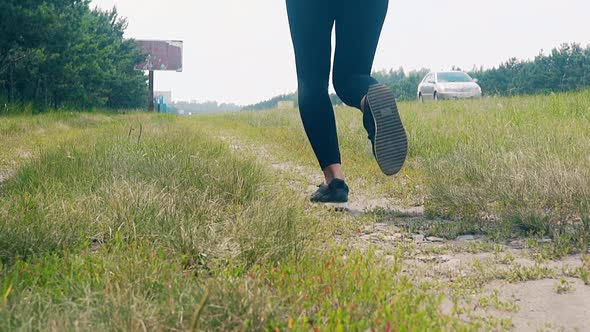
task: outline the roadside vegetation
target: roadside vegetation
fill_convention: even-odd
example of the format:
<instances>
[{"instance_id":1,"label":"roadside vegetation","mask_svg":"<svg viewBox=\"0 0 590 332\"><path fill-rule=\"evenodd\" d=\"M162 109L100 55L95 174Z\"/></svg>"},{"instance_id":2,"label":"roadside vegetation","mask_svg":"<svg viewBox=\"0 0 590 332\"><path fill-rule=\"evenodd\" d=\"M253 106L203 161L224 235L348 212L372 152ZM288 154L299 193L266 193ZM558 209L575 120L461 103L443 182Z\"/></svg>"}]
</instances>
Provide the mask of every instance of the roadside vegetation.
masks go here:
<instances>
[{"instance_id":1,"label":"roadside vegetation","mask_svg":"<svg viewBox=\"0 0 590 332\"><path fill-rule=\"evenodd\" d=\"M171 329L192 330L255 330L281 328L334 330L346 326L369 327L404 326L407 331L419 326L441 330L453 327L467 329L470 324L439 312L440 295L417 287L400 274L400 265L380 265L376 257L344 252L330 245L318 250L318 245L331 239L336 217L319 222L305 207L304 201L283 185L269 169L251 157L234 155L223 142L207 136L199 128L199 121L140 114L122 115L58 113L32 117L19 116L0 119L3 142L13 140L18 146L2 150L2 170L13 168L14 172L1 183L0 191L0 330L167 330Z\"/></svg>"},{"instance_id":2,"label":"roadside vegetation","mask_svg":"<svg viewBox=\"0 0 590 332\"><path fill-rule=\"evenodd\" d=\"M41 115L0 117L0 312L0 330L138 330L451 331L506 330L513 326L510 317L520 309L519 303L488 287L495 282L510 284L551 279L550 289L557 296L572 296L588 287L590 270L586 254L589 241L590 91L549 96L400 105L410 136L411 149L407 167L397 177L387 178L378 173L357 111L346 108L337 109L345 167L356 200L368 200L379 196L395 207L425 206L426 215L415 217L382 208L351 214L310 205L306 198L318 170L295 111L243 112L193 117L177 117L140 113L50 113ZM463 234L488 237L486 241L451 241ZM575 265L556 260L576 252ZM520 241L525 251L516 251L505 243ZM455 253L470 258L460 264L453 261Z\"/></svg>"},{"instance_id":3,"label":"roadside vegetation","mask_svg":"<svg viewBox=\"0 0 590 332\"><path fill-rule=\"evenodd\" d=\"M341 146L343 151L344 168L352 184L352 190L381 194L400 201L405 206L425 205L428 215L454 221L451 237L461 233L489 233L503 240L518 235L549 236L584 248L590 239L590 170L588 159L590 152L590 90L581 92L544 96L502 98L432 103L403 103L400 107L410 137L410 146L408 163L402 173L393 179L382 176L374 162L359 111L344 107L337 110ZM316 168L314 157L305 137L296 109L289 112L243 112L201 118L211 128L221 128L239 138L258 144L265 144L284 161Z\"/></svg>"},{"instance_id":4,"label":"roadside vegetation","mask_svg":"<svg viewBox=\"0 0 590 332\"><path fill-rule=\"evenodd\" d=\"M120 17L116 10L104 11L90 8L90 0L3 0L0 4L0 76L0 114L12 113L41 112L51 109L66 109L87 110L95 108L119 109L124 108L138 108L146 105L147 81L144 72L134 70L135 65L145 59L133 41L122 38L127 26L127 20Z\"/></svg>"}]
</instances>

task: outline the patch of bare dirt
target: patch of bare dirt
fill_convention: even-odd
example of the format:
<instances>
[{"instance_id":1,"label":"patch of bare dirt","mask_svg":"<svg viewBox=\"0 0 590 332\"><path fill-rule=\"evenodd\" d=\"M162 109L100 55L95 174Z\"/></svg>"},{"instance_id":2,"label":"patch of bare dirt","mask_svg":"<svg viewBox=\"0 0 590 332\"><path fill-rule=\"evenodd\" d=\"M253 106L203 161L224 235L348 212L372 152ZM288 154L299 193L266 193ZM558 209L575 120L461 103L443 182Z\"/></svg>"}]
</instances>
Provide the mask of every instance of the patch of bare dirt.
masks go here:
<instances>
[{"instance_id":1,"label":"patch of bare dirt","mask_svg":"<svg viewBox=\"0 0 590 332\"><path fill-rule=\"evenodd\" d=\"M1 185L6 181L9 179L14 176L15 172L6 170L0 170L0 185Z\"/></svg>"},{"instance_id":2,"label":"patch of bare dirt","mask_svg":"<svg viewBox=\"0 0 590 332\"><path fill-rule=\"evenodd\" d=\"M503 282L495 282L489 285L488 288L497 289L502 299L514 300L520 310L510 315L516 331L590 331L590 288L579 279L567 278L565 280L572 289L559 294L556 290L556 284L560 281L553 279L547 279L511 284Z\"/></svg>"},{"instance_id":3,"label":"patch of bare dirt","mask_svg":"<svg viewBox=\"0 0 590 332\"><path fill-rule=\"evenodd\" d=\"M473 309L485 316L492 316L512 320L514 331L590 331L590 288L579 279L566 277L563 271L573 271L583 265L582 255L572 255L559 260L535 261L525 250L508 245L496 245L496 252L486 246L485 238L474 236L466 236L450 241L438 238L408 233L393 223L376 223L362 227L355 236L340 239L340 242L361 250L367 250L371 248L387 262L393 263L396 257L395 248L405 246L408 250L402 262L403 272L410 278L419 282L430 281L438 283L450 282L468 276L472 276L485 284L480 294L473 294L473 299L477 304L477 297L497 292L499 300L505 303L513 303L517 309L513 311L502 311L492 308L478 309L476 304ZM554 277L539 280L511 283L503 279L511 270L523 268L549 269L554 272ZM443 305L443 312L450 312L453 306L448 300ZM558 291L557 286L564 282L566 290Z\"/></svg>"},{"instance_id":4,"label":"patch of bare dirt","mask_svg":"<svg viewBox=\"0 0 590 332\"><path fill-rule=\"evenodd\" d=\"M347 209L354 215L358 215L377 210L381 210L398 215L409 217L419 217L424 216L425 210L423 206L413 207L403 207L396 204L390 198L370 198L354 193L351 196L351 200L348 204Z\"/></svg>"}]
</instances>

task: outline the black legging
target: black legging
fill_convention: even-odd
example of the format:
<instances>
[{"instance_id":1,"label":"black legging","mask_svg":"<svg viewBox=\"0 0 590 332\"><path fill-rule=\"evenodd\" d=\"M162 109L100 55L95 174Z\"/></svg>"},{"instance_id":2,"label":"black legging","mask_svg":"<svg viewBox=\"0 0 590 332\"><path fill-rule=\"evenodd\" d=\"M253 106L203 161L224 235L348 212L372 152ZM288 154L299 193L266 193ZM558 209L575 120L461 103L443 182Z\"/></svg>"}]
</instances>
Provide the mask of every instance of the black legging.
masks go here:
<instances>
[{"instance_id":1,"label":"black legging","mask_svg":"<svg viewBox=\"0 0 590 332\"><path fill-rule=\"evenodd\" d=\"M340 164L341 160L334 113L328 90L331 61L331 39L333 26L336 25L336 47L334 64L333 83L338 95L346 104L360 109L361 100L367 94L369 86L378 83L370 75L379 38L388 7L388 0L286 0L292 38L294 46L297 66L299 105L301 116L307 135L322 169L333 164Z\"/></svg>"}]
</instances>

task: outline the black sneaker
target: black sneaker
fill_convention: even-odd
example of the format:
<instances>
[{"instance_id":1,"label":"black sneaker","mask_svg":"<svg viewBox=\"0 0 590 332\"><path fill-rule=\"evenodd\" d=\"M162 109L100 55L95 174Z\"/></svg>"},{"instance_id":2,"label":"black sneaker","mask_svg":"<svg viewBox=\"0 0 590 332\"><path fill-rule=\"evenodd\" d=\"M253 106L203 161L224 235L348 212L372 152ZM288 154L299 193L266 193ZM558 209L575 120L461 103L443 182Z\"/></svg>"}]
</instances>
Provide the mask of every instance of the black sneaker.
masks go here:
<instances>
[{"instance_id":1,"label":"black sneaker","mask_svg":"<svg viewBox=\"0 0 590 332\"><path fill-rule=\"evenodd\" d=\"M310 200L314 203L347 203L348 201L349 188L344 180L335 179L328 185L324 184L320 185L318 190L311 196Z\"/></svg>"},{"instance_id":2,"label":"black sneaker","mask_svg":"<svg viewBox=\"0 0 590 332\"><path fill-rule=\"evenodd\" d=\"M407 155L408 143L407 136L398 111L394 96L390 89L381 83L370 87L364 107L363 118L363 124L368 134L372 144L373 149L373 153L383 173L387 175L394 175L398 173L404 165Z\"/></svg>"}]
</instances>

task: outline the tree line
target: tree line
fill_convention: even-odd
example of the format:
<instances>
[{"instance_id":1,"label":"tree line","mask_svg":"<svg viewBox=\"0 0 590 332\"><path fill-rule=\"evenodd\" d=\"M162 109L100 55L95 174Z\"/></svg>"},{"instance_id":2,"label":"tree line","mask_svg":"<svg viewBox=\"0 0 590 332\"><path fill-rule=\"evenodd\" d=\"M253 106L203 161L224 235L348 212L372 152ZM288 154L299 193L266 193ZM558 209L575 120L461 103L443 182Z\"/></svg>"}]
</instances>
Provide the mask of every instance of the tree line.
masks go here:
<instances>
[{"instance_id":1,"label":"tree line","mask_svg":"<svg viewBox=\"0 0 590 332\"><path fill-rule=\"evenodd\" d=\"M131 108L142 107L146 104L147 88L145 73L133 69L144 57L134 41L124 39L123 34L127 27L127 21L118 15L116 9L105 11L90 8L90 0L1 0L0 5L0 102L4 105L32 104L37 111L49 108L75 108L79 109L98 108Z\"/></svg>"},{"instance_id":2,"label":"tree line","mask_svg":"<svg viewBox=\"0 0 590 332\"><path fill-rule=\"evenodd\" d=\"M567 44L567 43L551 50L548 54L541 53L531 60L520 60L512 58L496 67L490 69L476 68L469 71L470 76L477 78L485 96L510 96L528 94L542 94L577 90L590 86L590 46L584 47L577 43ZM431 71L427 68L407 72L402 68L377 71L372 74L378 81L392 88L399 100L411 100L416 99L418 86L424 77ZM260 103L245 107L244 110L256 110L273 108L277 107L277 103L282 100L297 100L297 93L278 96ZM335 106L342 103L336 95L330 95ZM451 70L462 70L454 66Z\"/></svg>"},{"instance_id":3,"label":"tree line","mask_svg":"<svg viewBox=\"0 0 590 332\"><path fill-rule=\"evenodd\" d=\"M481 69L470 71L470 75L478 79L485 95L502 95L506 96L528 94L542 94L578 90L590 86L590 45L584 48L573 42L572 44L563 44L558 48L553 48L549 54L540 53L532 60L523 61L512 58L495 68L488 70Z\"/></svg>"},{"instance_id":4,"label":"tree line","mask_svg":"<svg viewBox=\"0 0 590 332\"><path fill-rule=\"evenodd\" d=\"M590 86L590 46L584 47L576 43L569 44L567 43L553 49L547 55L542 52L531 60L520 60L512 58L496 67L490 69L476 68L469 71L470 76L477 78L484 95L493 95L506 96L540 94L578 90ZM374 73L375 78L392 88L400 100L408 100L415 99L417 88L422 79L431 70L423 69L407 73L401 68L397 70L383 71ZM453 66L452 70L462 70Z\"/></svg>"},{"instance_id":5,"label":"tree line","mask_svg":"<svg viewBox=\"0 0 590 332\"><path fill-rule=\"evenodd\" d=\"M261 101L261 102L243 107L242 110L246 111L257 110L262 110L276 108L279 102L284 101L293 101L296 106L298 103L297 93L295 93L279 95L267 100Z\"/></svg>"}]
</instances>

